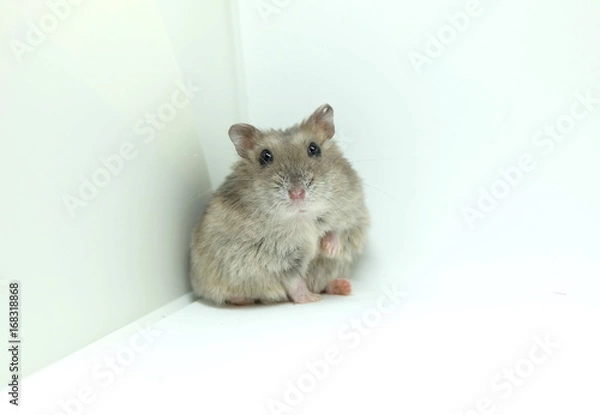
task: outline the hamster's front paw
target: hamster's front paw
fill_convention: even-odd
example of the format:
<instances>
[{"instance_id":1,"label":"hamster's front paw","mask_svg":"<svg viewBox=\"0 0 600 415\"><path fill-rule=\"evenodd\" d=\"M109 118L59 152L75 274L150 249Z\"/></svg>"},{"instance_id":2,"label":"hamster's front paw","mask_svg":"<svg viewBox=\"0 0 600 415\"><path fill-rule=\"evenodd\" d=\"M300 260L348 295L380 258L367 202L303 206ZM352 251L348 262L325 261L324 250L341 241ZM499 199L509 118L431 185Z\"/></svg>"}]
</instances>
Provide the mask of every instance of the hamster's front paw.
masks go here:
<instances>
[{"instance_id":1,"label":"hamster's front paw","mask_svg":"<svg viewBox=\"0 0 600 415\"><path fill-rule=\"evenodd\" d=\"M341 248L341 243L339 238L337 234L333 232L327 232L322 238L320 242L320 246L321 250L326 257L332 258L336 256L340 252Z\"/></svg>"}]
</instances>

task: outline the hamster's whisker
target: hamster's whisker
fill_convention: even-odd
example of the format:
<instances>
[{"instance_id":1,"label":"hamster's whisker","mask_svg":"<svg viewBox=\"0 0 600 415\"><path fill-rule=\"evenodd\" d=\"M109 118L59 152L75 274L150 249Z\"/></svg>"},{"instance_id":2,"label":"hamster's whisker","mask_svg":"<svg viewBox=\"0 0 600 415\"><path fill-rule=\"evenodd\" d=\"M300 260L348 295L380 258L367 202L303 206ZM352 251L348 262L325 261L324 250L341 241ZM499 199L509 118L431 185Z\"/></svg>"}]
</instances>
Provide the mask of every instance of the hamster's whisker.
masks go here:
<instances>
[{"instance_id":1,"label":"hamster's whisker","mask_svg":"<svg viewBox=\"0 0 600 415\"><path fill-rule=\"evenodd\" d=\"M363 184L373 189L377 190L388 197L389 198L400 206L401 206L400 202L397 200L395 198L385 191L377 187L371 185L363 181Z\"/></svg>"}]
</instances>

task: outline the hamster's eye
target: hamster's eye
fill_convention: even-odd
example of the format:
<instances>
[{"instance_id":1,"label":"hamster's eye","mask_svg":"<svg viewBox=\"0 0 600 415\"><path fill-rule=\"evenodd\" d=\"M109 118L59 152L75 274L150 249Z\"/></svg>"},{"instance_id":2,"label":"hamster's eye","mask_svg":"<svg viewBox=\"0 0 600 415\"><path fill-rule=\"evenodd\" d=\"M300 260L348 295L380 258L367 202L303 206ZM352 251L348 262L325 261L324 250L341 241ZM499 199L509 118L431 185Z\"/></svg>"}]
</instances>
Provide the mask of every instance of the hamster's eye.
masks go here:
<instances>
[{"instance_id":1,"label":"hamster's eye","mask_svg":"<svg viewBox=\"0 0 600 415\"><path fill-rule=\"evenodd\" d=\"M316 143L312 142L311 142L307 150L309 157L317 157L321 156L321 150L319 146Z\"/></svg>"},{"instance_id":2,"label":"hamster's eye","mask_svg":"<svg viewBox=\"0 0 600 415\"><path fill-rule=\"evenodd\" d=\"M266 149L262 151L260 155L259 161L262 166L269 164L271 164L273 161L273 156L271 152L268 150Z\"/></svg>"}]
</instances>

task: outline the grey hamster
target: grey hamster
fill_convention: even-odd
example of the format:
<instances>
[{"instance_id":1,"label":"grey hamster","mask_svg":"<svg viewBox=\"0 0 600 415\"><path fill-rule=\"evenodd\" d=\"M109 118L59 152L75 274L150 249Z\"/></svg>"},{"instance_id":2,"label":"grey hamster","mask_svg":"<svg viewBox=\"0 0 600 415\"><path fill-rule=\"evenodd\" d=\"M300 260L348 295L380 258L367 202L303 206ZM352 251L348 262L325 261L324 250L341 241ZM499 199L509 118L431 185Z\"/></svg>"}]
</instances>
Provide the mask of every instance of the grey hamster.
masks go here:
<instances>
[{"instance_id":1,"label":"grey hamster","mask_svg":"<svg viewBox=\"0 0 600 415\"><path fill-rule=\"evenodd\" d=\"M248 124L234 124L229 130L229 136L241 158L233 167L233 171L215 192L193 230L191 244L191 282L195 295L216 304L229 303L239 305L251 304L257 301L268 303L287 301L302 303L318 301L323 293L349 295L352 288L348 280L352 259L364 246L370 221L364 198L362 183L354 169L344 157L334 139L333 107L326 104L318 108L310 117L287 129L260 130Z\"/></svg>"}]
</instances>

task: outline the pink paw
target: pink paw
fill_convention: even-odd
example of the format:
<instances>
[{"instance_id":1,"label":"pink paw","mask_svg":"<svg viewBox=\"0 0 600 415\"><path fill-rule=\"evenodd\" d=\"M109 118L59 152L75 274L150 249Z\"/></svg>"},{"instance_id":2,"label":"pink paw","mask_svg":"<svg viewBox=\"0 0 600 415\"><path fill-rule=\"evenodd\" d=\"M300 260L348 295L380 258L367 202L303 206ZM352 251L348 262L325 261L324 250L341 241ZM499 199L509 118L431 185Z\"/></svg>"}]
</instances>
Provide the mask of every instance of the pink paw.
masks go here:
<instances>
[{"instance_id":1,"label":"pink paw","mask_svg":"<svg viewBox=\"0 0 600 415\"><path fill-rule=\"evenodd\" d=\"M341 244L339 238L337 234L333 232L327 232L322 238L320 243L321 249L326 256L331 258L336 256L340 252L341 248Z\"/></svg>"},{"instance_id":2,"label":"pink paw","mask_svg":"<svg viewBox=\"0 0 600 415\"><path fill-rule=\"evenodd\" d=\"M256 302L254 300L242 297L233 297L229 299L226 301L233 305L241 306L250 305L254 304Z\"/></svg>"},{"instance_id":3,"label":"pink paw","mask_svg":"<svg viewBox=\"0 0 600 415\"><path fill-rule=\"evenodd\" d=\"M346 279L335 279L326 286L325 292L329 294L338 295L349 295L351 292L351 282Z\"/></svg>"},{"instance_id":4,"label":"pink paw","mask_svg":"<svg viewBox=\"0 0 600 415\"><path fill-rule=\"evenodd\" d=\"M320 301L322 297L321 296L321 295L310 292L308 292L300 295L292 299L293 302L299 304L314 302Z\"/></svg>"},{"instance_id":5,"label":"pink paw","mask_svg":"<svg viewBox=\"0 0 600 415\"><path fill-rule=\"evenodd\" d=\"M295 283L295 285L288 295L291 301L297 304L307 303L319 301L322 297L318 294L314 293L309 290L304 279L299 278Z\"/></svg>"}]
</instances>

